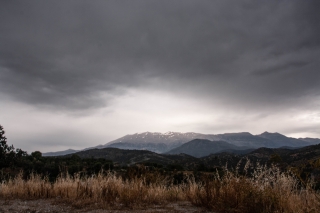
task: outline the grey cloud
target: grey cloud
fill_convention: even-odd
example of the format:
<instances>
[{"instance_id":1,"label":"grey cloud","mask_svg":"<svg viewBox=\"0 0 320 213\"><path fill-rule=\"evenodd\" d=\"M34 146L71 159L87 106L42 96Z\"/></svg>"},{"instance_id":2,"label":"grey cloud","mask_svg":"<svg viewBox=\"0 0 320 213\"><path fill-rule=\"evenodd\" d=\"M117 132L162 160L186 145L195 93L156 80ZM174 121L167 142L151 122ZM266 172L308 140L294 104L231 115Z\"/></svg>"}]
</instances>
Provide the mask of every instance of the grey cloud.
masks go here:
<instances>
[{"instance_id":1,"label":"grey cloud","mask_svg":"<svg viewBox=\"0 0 320 213\"><path fill-rule=\"evenodd\" d=\"M301 68L309 64L307 63L309 62L297 61L295 62L293 62L285 64L280 64L272 67L257 71L254 73L253 74L260 76L268 75L281 72L283 71L287 71L288 69Z\"/></svg>"},{"instance_id":2,"label":"grey cloud","mask_svg":"<svg viewBox=\"0 0 320 213\"><path fill-rule=\"evenodd\" d=\"M318 57L320 32L319 15L317 9L318 1L199 1L95 1L94 3L85 1L18 1L14 2L2 2L0 9L0 90L21 101L39 105L46 105L64 109L84 109L101 107L106 104L99 94L104 92L108 94L119 93L119 88L141 87L146 86L156 89L167 89L156 85L147 85L148 79L157 78L168 84L167 88L176 91L187 91L191 94L209 97L213 94L234 101L236 105L262 103L276 104L307 94L318 95L320 88L320 78ZM302 50L304 58L298 59Z\"/></svg>"},{"instance_id":3,"label":"grey cloud","mask_svg":"<svg viewBox=\"0 0 320 213\"><path fill-rule=\"evenodd\" d=\"M318 135L319 133L319 125L313 124L315 125L307 125L299 127L290 127L284 128L286 129L282 132L285 134L302 133L306 133L310 135L311 134Z\"/></svg>"}]
</instances>

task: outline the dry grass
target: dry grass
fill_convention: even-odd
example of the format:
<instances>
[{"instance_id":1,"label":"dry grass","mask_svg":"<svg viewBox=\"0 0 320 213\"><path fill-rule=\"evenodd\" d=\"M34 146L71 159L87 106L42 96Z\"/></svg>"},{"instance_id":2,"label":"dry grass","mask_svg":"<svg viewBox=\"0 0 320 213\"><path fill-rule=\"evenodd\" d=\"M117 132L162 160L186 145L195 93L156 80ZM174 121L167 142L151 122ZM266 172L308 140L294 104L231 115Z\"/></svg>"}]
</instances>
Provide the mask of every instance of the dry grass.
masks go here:
<instances>
[{"instance_id":1,"label":"dry grass","mask_svg":"<svg viewBox=\"0 0 320 213\"><path fill-rule=\"evenodd\" d=\"M290 212L294 213L319 212L320 210L320 203L319 194L309 186L304 187L298 186L298 181L291 174L280 172L279 168L268 168L258 166L251 177L242 176L226 171L226 175L222 178L217 175L213 177L204 177L202 182L198 183L191 179L189 182L186 194L187 199L195 205L198 206L203 206L207 208L218 212L261 213Z\"/></svg>"},{"instance_id":2,"label":"dry grass","mask_svg":"<svg viewBox=\"0 0 320 213\"><path fill-rule=\"evenodd\" d=\"M1 183L0 188L0 197L8 199L13 198L28 199L51 198L58 198L63 200L72 202L76 206L80 207L84 204L98 203L104 205L112 206L116 204L122 204L128 207L144 206L152 204L163 204L169 201L183 200L183 191L181 187L172 185L168 186L165 180L154 183L149 183L147 184L144 178L135 178L131 180L125 180L111 173L103 174L101 173L96 176L80 178L79 174L73 177L66 175L61 175L54 183L50 183L46 178L42 178L38 175L33 175L27 180L23 180L22 174L6 182Z\"/></svg>"},{"instance_id":3,"label":"dry grass","mask_svg":"<svg viewBox=\"0 0 320 213\"><path fill-rule=\"evenodd\" d=\"M202 181L195 181L193 177L187 177L185 183L178 185L172 184L172 180L164 179L159 179L153 182L146 181L143 177L126 180L112 173L102 174L90 177L81 177L78 175L72 177L68 175L58 177L54 183L50 183L46 178L42 178L38 175L33 175L27 180L23 180L22 174L11 180L1 183L0 188L0 197L8 199L13 198L28 199L59 198L64 201L71 202L74 206L79 207L88 204L97 204L108 207L120 204L129 207L143 207L156 204L159 205L177 201L188 201L197 206L205 207L216 212L237 212L241 213L262 212L268 213L275 212L319 212L320 208L319 194L309 187L298 187L298 181L292 176L286 173L282 173L276 168L266 168L258 167L251 177L242 176L226 171L226 176L220 177L217 175L203 176Z\"/></svg>"}]
</instances>

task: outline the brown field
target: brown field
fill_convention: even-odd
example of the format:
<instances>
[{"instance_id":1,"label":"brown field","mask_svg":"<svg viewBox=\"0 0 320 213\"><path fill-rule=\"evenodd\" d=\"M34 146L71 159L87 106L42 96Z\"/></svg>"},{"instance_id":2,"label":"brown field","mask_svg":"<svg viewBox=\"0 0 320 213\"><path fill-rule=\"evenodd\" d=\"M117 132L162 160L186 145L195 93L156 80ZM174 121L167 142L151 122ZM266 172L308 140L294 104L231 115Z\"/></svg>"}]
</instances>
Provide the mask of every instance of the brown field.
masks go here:
<instances>
[{"instance_id":1,"label":"brown field","mask_svg":"<svg viewBox=\"0 0 320 213\"><path fill-rule=\"evenodd\" d=\"M81 212L79 209L97 209L114 210L111 212L122 211L128 209L142 212L147 210L153 212L158 212L154 208L159 208L166 212L186 212L187 208L193 210L189 212L201 212L196 207L209 211L218 212L231 212L252 213L263 212L267 213L276 212L290 212L295 213L316 212L320 212L320 197L319 193L312 189L312 184L303 185L290 174L281 172L276 168L259 168L249 177L241 176L227 171L223 178L216 174L204 174L201 180L196 181L192 175L187 176L181 184L173 184L172 180L155 175L149 176L143 176L129 179L125 179L113 173L101 173L97 176L87 177L61 175L56 181L52 183L38 175L33 175L25 181L21 174L0 184L0 197L4 204L7 202L9 206L13 201L20 202L33 202L38 199L44 202L58 202ZM186 205L185 210L181 210L180 204ZM192 208L189 204L196 206Z\"/></svg>"}]
</instances>

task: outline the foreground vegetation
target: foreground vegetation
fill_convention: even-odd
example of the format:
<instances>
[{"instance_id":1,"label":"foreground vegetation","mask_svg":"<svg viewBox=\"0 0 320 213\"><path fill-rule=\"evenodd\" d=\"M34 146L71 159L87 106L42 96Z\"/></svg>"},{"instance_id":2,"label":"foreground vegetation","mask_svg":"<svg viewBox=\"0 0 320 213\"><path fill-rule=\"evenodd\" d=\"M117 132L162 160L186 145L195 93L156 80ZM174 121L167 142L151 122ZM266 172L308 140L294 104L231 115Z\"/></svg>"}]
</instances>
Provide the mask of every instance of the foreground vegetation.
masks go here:
<instances>
[{"instance_id":1,"label":"foreground vegetation","mask_svg":"<svg viewBox=\"0 0 320 213\"><path fill-rule=\"evenodd\" d=\"M54 182L50 182L47 178L35 174L26 179L20 174L14 178L7 181L3 181L0 185L0 197L4 199L35 199L58 198L63 201L68 202L77 207L93 204L103 207L109 207L123 205L130 208L139 207L144 207L156 204L165 204L171 202L184 201L188 201L197 206L203 207L216 212L256 212L319 212L320 208L320 197L319 193L312 189L311 185L301 186L298 180L289 174L280 172L277 168L268 168L258 167L250 177L240 175L226 171L222 178L218 173L212 174L203 174L197 179L191 174L184 174L183 180L179 183L173 181L173 179L154 172L146 172L134 177L124 177L112 172L101 172L97 175L81 177L78 173L73 176L67 174L59 176Z\"/></svg>"}]
</instances>

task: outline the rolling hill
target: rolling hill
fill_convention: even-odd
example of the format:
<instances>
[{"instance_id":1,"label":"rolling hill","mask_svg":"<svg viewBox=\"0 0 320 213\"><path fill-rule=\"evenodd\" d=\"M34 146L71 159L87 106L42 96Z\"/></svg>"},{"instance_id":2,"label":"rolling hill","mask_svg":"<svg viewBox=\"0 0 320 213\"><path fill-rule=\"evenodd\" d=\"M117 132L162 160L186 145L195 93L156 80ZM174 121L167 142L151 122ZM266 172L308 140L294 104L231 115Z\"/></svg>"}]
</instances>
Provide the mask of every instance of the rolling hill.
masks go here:
<instances>
[{"instance_id":1,"label":"rolling hill","mask_svg":"<svg viewBox=\"0 0 320 213\"><path fill-rule=\"evenodd\" d=\"M194 157L185 154L175 155L168 155L160 154L146 150L126 150L115 148L105 148L101 149L94 149L82 151L75 153L77 155L82 158L103 158L108 160L112 160L116 164L123 166L128 166L143 162L144 163L148 162L160 164L162 165L175 164L183 165L187 168L189 163L194 163L198 161L198 159ZM70 153L67 157L72 155Z\"/></svg>"},{"instance_id":2,"label":"rolling hill","mask_svg":"<svg viewBox=\"0 0 320 213\"><path fill-rule=\"evenodd\" d=\"M202 139L195 139L182 145L166 153L167 154L178 154L183 153L196 157L203 157L212 154L220 152L226 150L239 150L248 148L246 147L239 147L231 144L224 141L213 141Z\"/></svg>"}]
</instances>

